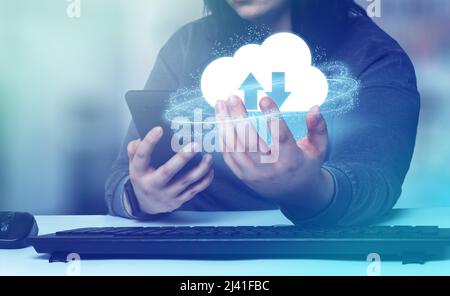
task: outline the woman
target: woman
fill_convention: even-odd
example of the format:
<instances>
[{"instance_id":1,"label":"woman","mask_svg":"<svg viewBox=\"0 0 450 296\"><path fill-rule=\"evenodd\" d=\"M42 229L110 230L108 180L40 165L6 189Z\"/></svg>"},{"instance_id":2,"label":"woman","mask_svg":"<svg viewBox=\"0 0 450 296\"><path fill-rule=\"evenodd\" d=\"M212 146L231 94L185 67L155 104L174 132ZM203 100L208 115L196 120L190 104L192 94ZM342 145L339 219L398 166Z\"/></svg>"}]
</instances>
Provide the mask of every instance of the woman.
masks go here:
<instances>
[{"instance_id":1,"label":"woman","mask_svg":"<svg viewBox=\"0 0 450 296\"><path fill-rule=\"evenodd\" d=\"M279 208L294 223L309 226L342 226L368 223L390 211L401 194L401 188L411 160L414 149L420 103L413 66L407 56L397 43L376 26L352 0L205 0L208 16L185 26L176 33L162 49L146 85L146 89L178 89L186 87L198 87L199 82L193 78L193 73L201 73L213 59L218 44L226 48L238 48L245 39L235 37L245 35L249 27L267 28L272 32L294 32L307 41L311 48L325 52L327 60L345 64L354 77L360 81L358 105L348 112L335 116L326 122L318 107L312 107L306 118L307 135L302 139L295 139L282 118L274 118L269 121L269 129L277 124L279 128L279 145L266 148L265 153L279 152L279 158L275 163L263 164L256 162L246 146L245 153L228 152L216 155L205 155L198 166L177 179L172 178L195 154L188 152L180 152L160 168L151 168L148 164L153 149L164 131L155 127L141 142L132 123L106 187L106 196L111 214L131 218L143 218L178 210L258 210ZM242 136L226 123L228 118L245 118L246 110L240 98L232 97L226 102L219 102L216 107L216 116L225 123L225 132L232 132L238 144ZM278 108L272 99L264 98L259 105L264 112L271 112ZM140 211L130 209L130 200L137 201ZM219 136L219 140L226 148L228 137Z\"/></svg>"}]
</instances>

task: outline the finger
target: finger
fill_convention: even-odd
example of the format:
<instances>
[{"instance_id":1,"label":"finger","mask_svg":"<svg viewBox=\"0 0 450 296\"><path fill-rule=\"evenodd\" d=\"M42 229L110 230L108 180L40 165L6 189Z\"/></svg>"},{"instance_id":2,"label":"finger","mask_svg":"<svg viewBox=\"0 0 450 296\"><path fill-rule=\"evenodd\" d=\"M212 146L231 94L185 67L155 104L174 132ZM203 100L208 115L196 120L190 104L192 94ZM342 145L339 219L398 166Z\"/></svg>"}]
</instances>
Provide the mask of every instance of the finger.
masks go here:
<instances>
[{"instance_id":1,"label":"finger","mask_svg":"<svg viewBox=\"0 0 450 296\"><path fill-rule=\"evenodd\" d=\"M218 108L217 112L219 113L219 120L223 120L221 129L223 130L222 139L220 140L224 142L225 150L222 152L229 155L239 167L244 168L253 167L254 163L253 159L246 153L244 151L243 147L239 147L236 133L235 124L228 108L227 103L223 102L222 104L218 104Z\"/></svg>"},{"instance_id":2,"label":"finger","mask_svg":"<svg viewBox=\"0 0 450 296\"><path fill-rule=\"evenodd\" d=\"M127 146L127 151L129 159L129 162L131 162L135 154L137 149L139 146L141 141L139 140L135 140L130 142L129 143Z\"/></svg>"},{"instance_id":3,"label":"finger","mask_svg":"<svg viewBox=\"0 0 450 296\"><path fill-rule=\"evenodd\" d=\"M237 141L235 133L233 126L231 122L231 117L228 111L227 104L223 101L218 101L216 105L216 114L218 129L218 140L222 142L222 147L221 152L235 152L237 147L236 146L236 141Z\"/></svg>"},{"instance_id":4,"label":"finger","mask_svg":"<svg viewBox=\"0 0 450 296\"><path fill-rule=\"evenodd\" d=\"M212 182L214 178L214 170L210 170L208 174L202 179L198 182L192 185L181 194L177 197L177 200L183 204L195 197L197 194L207 189Z\"/></svg>"},{"instance_id":5,"label":"finger","mask_svg":"<svg viewBox=\"0 0 450 296\"><path fill-rule=\"evenodd\" d=\"M245 153L241 153L237 152L236 141L236 134L229 111L227 105L224 101L219 101L216 105L216 114L218 129L218 140L221 145L221 151L224 156L224 158L228 165L232 163L242 171L242 168L249 167L254 167L254 163L250 156ZM229 167L233 170L237 170L237 168Z\"/></svg>"},{"instance_id":6,"label":"finger","mask_svg":"<svg viewBox=\"0 0 450 296\"><path fill-rule=\"evenodd\" d=\"M310 109L307 115L306 122L308 131L307 136L308 141L319 154L325 154L328 147L328 133L327 124L324 118L321 113L319 106L315 106Z\"/></svg>"},{"instance_id":7,"label":"finger","mask_svg":"<svg viewBox=\"0 0 450 296\"><path fill-rule=\"evenodd\" d=\"M282 117L281 113L278 108L275 102L269 97L266 97L261 100L260 105L261 110L268 116L268 125L272 141L271 146L271 151L268 159L264 159L264 163L265 162L273 163L278 161L282 158L289 162L293 153L298 153L299 151L297 144L288 126Z\"/></svg>"},{"instance_id":8,"label":"finger","mask_svg":"<svg viewBox=\"0 0 450 296\"><path fill-rule=\"evenodd\" d=\"M260 138L257 131L255 127L249 119L247 111L242 100L237 96L231 96L227 102L229 111L232 118L237 121L235 125L236 125L236 132L238 143L238 148L244 149L237 152L259 152L266 153L269 149L265 141Z\"/></svg>"},{"instance_id":9,"label":"finger","mask_svg":"<svg viewBox=\"0 0 450 296\"><path fill-rule=\"evenodd\" d=\"M267 115L269 115L268 124L270 132L272 136L277 135L280 144L295 143L295 140L288 126L282 117L277 105L270 97L266 97L261 100L260 105L261 110Z\"/></svg>"},{"instance_id":10,"label":"finger","mask_svg":"<svg viewBox=\"0 0 450 296\"><path fill-rule=\"evenodd\" d=\"M174 181L170 186L168 190L170 196L178 196L182 192L186 190L189 186L197 182L201 179L208 174L211 169L212 165L212 155L205 155L200 163L193 169L187 173L179 179Z\"/></svg>"},{"instance_id":11,"label":"finger","mask_svg":"<svg viewBox=\"0 0 450 296\"><path fill-rule=\"evenodd\" d=\"M149 132L141 142L134 155L132 163L132 167L138 175L142 175L146 173L149 167L150 162L151 158L151 154L153 153L155 147L161 138L163 134L163 129L160 127L155 127Z\"/></svg>"},{"instance_id":12,"label":"finger","mask_svg":"<svg viewBox=\"0 0 450 296\"><path fill-rule=\"evenodd\" d=\"M224 143L223 139L225 136L225 130L224 125L225 121L224 108L222 104L225 102L219 100L216 104L215 108L216 124L216 133L217 131L216 137L216 141L219 146L219 152L223 152L226 150L225 147L225 141Z\"/></svg>"},{"instance_id":13,"label":"finger","mask_svg":"<svg viewBox=\"0 0 450 296\"><path fill-rule=\"evenodd\" d=\"M163 165L155 171L152 177L154 181L153 185L161 187L165 186L198 152L200 146L196 143L190 143L184 147L176 154Z\"/></svg>"}]
</instances>

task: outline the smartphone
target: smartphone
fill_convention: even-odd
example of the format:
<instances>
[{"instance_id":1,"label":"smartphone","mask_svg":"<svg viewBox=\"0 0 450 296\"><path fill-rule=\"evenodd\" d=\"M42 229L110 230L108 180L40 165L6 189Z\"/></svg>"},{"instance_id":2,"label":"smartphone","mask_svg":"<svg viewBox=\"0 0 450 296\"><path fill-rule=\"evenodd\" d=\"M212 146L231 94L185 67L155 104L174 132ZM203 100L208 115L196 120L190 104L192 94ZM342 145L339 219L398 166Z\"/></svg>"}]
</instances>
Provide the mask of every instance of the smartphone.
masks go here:
<instances>
[{"instance_id":1,"label":"smartphone","mask_svg":"<svg viewBox=\"0 0 450 296\"><path fill-rule=\"evenodd\" d=\"M172 138L174 134L171 128L171 122L165 118L165 114L169 107L169 103L170 97L173 91L163 90L145 90L143 91L128 91L125 97L134 122L141 139L143 139L149 131L155 127L160 126L164 129L164 134L156 146L152 154L150 165L156 169L165 163L178 152L172 149ZM179 174L189 170L196 166L200 162L202 157L199 153L190 161L188 163Z\"/></svg>"}]
</instances>

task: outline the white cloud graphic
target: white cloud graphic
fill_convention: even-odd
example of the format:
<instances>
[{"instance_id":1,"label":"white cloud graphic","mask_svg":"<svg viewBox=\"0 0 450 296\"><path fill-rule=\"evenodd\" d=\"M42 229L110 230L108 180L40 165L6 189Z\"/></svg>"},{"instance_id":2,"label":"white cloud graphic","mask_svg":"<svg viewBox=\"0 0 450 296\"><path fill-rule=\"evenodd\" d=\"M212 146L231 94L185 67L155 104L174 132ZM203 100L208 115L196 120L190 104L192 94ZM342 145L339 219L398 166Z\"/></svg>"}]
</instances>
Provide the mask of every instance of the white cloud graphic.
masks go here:
<instances>
[{"instance_id":1,"label":"white cloud graphic","mask_svg":"<svg viewBox=\"0 0 450 296\"><path fill-rule=\"evenodd\" d=\"M237 51L233 57L223 57L212 62L204 71L201 80L201 88L203 96L213 108L218 100L227 100L230 95L237 95L245 100L248 108L248 102L252 102L251 106L259 106L259 100L268 95L277 100L278 103L284 102L280 107L281 112L305 112L315 105L321 105L325 102L328 92L328 84L325 75L318 69L312 66L312 58L310 49L304 41L296 35L289 33L280 33L270 36L262 45L252 44L244 46ZM248 78L251 73L258 83L247 84L245 92L241 87Z\"/></svg>"}]
</instances>

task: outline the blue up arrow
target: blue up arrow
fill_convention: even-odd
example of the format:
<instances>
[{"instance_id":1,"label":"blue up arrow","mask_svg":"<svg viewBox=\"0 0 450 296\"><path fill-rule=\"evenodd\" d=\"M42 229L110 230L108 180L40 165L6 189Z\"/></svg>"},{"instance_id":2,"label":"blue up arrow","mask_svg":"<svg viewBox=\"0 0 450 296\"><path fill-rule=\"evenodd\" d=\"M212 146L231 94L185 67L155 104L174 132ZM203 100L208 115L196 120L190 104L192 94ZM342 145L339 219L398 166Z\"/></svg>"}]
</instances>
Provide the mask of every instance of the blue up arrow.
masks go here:
<instances>
[{"instance_id":1,"label":"blue up arrow","mask_svg":"<svg viewBox=\"0 0 450 296\"><path fill-rule=\"evenodd\" d=\"M267 95L273 99L279 108L283 105L291 93L292 92L286 92L285 87L285 73L283 72L275 72L273 73L272 74L272 90L271 92L267 92Z\"/></svg>"},{"instance_id":2,"label":"blue up arrow","mask_svg":"<svg viewBox=\"0 0 450 296\"><path fill-rule=\"evenodd\" d=\"M252 73L250 73L239 89L239 90L243 90L245 92L244 99L246 108L251 111L258 110L258 90L263 90L263 88L260 84L256 79Z\"/></svg>"}]
</instances>

